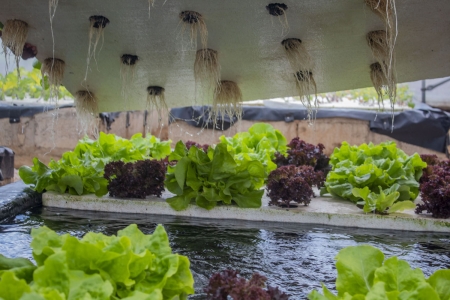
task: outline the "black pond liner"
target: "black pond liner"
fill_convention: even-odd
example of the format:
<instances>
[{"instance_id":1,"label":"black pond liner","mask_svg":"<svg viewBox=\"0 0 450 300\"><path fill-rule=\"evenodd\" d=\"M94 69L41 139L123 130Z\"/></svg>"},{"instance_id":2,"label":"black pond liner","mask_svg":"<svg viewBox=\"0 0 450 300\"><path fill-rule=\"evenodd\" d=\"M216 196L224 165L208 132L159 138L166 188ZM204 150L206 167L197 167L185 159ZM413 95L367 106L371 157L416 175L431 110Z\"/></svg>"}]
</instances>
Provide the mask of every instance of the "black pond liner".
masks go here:
<instances>
[{"instance_id":1,"label":"black pond liner","mask_svg":"<svg viewBox=\"0 0 450 300\"><path fill-rule=\"evenodd\" d=\"M391 133L391 112L380 112L357 109L327 109L319 108L315 119L338 118L347 118L368 121L370 130L379 134L382 134L403 142L444 153L446 153L447 140L448 132L450 128L450 114L439 109L433 108L425 104L416 104L415 109L395 113L394 125L394 129ZM303 108L278 109L265 107L244 106L242 120L265 122L278 121L292 122L295 120L305 120L307 117L307 110ZM212 128L208 118L209 106L190 106L192 107L173 108L170 113L171 117L170 122L177 120L182 120L193 126L200 128ZM232 126L236 121L226 116L223 121L225 125L223 131Z\"/></svg>"},{"instance_id":2,"label":"black pond liner","mask_svg":"<svg viewBox=\"0 0 450 300\"><path fill-rule=\"evenodd\" d=\"M279 16L284 15L285 12L288 8L286 4L282 3L271 3L266 6L266 8L271 16Z\"/></svg>"}]
</instances>

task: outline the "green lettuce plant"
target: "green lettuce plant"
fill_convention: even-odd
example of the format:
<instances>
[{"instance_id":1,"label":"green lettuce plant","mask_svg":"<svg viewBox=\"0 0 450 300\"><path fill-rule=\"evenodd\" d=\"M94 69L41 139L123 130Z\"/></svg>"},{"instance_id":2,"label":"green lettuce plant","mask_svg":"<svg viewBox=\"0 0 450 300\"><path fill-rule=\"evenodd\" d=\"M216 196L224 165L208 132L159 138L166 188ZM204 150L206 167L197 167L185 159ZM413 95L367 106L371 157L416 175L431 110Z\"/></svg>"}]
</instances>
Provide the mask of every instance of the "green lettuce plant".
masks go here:
<instances>
[{"instance_id":1,"label":"green lettuce plant","mask_svg":"<svg viewBox=\"0 0 450 300\"><path fill-rule=\"evenodd\" d=\"M282 155L286 155L287 147L287 140L280 131L273 128L270 124L262 123L256 123L251 126L247 132L241 132L231 137L220 136L220 142L226 144L228 150L233 156L236 161L249 161L258 160L265 165L267 174L276 169L277 165L273 161L275 158L275 153L279 152Z\"/></svg>"},{"instance_id":2,"label":"green lettuce plant","mask_svg":"<svg viewBox=\"0 0 450 300\"><path fill-rule=\"evenodd\" d=\"M145 138L140 133L133 135L130 140L119 137L113 134L106 134L101 131L98 140L92 140L86 137L78 143L73 151L65 152L59 161L51 161L48 166L41 162L38 158L33 158L33 167L23 166L19 169L19 174L24 183L29 184L38 192L49 191L54 191L60 193L69 193L74 195L93 194L100 196L106 195L108 182L103 176L105 164L114 161L134 162L133 161L148 159L161 159L167 157L171 151L170 145L171 141L162 141L151 135Z\"/></svg>"},{"instance_id":3,"label":"green lettuce plant","mask_svg":"<svg viewBox=\"0 0 450 300\"><path fill-rule=\"evenodd\" d=\"M385 213L397 211L408 208L414 208L412 201L416 199L419 193L419 180L422 175L422 170L426 165L418 154L409 156L399 149L394 142L387 142L376 145L371 143L358 146L350 146L347 142L343 142L341 148L336 148L330 158L332 169L327 176L325 187L321 189L321 195L329 194L346 199L364 206L364 212L370 212L375 211L379 213Z\"/></svg>"},{"instance_id":4,"label":"green lettuce plant","mask_svg":"<svg viewBox=\"0 0 450 300\"><path fill-rule=\"evenodd\" d=\"M385 260L384 254L377 248L367 245L360 246L347 247L341 250L336 257L336 264L337 274L336 285L337 295L333 294L326 286L322 284L322 294L315 290L308 295L308 299L313 300L373 300L377 299L394 300L446 300L450 299L450 270L438 270L427 279L420 269L412 269L407 262L394 256Z\"/></svg>"},{"instance_id":5,"label":"green lettuce plant","mask_svg":"<svg viewBox=\"0 0 450 300\"><path fill-rule=\"evenodd\" d=\"M31 230L33 239L31 245L36 265L24 258L11 259L0 255L0 299L7 300L65 300L91 299L104 300L115 299L138 300L181 300L194 293L193 285L194 281L189 267L190 263L187 257L172 253L166 232L160 224L152 234L146 236L133 224L118 232L117 236L107 236L100 233L89 232L80 240L67 234L61 236L46 227Z\"/></svg>"},{"instance_id":6,"label":"green lettuce plant","mask_svg":"<svg viewBox=\"0 0 450 300\"><path fill-rule=\"evenodd\" d=\"M174 210L182 210L187 208L190 203L194 203L201 207L210 210L220 203L225 204L232 204L232 201L242 208L257 208L261 206L261 199L264 192L261 188L267 175L263 164L257 159L253 160L249 157L240 161L235 159L232 154L228 152L226 144L220 143L213 149L209 147L207 153L195 146L191 146L189 151L182 141L178 142L174 151L169 157L169 161L177 161L176 165L172 166L168 165L168 173L165 181L165 185L168 190L176 195L166 200Z\"/></svg>"},{"instance_id":7,"label":"green lettuce plant","mask_svg":"<svg viewBox=\"0 0 450 300\"><path fill-rule=\"evenodd\" d=\"M5 75L0 74L0 100L4 100L9 97L22 100L28 97L35 99L43 99L46 101L50 99L50 91L48 88L48 80L46 76L45 81L42 85L42 77L39 69L34 68L30 72L23 68L20 68L21 79L18 80L17 70L12 71ZM60 86L58 90L58 99L63 99L61 98L70 99L74 97L67 91L65 87Z\"/></svg>"}]
</instances>

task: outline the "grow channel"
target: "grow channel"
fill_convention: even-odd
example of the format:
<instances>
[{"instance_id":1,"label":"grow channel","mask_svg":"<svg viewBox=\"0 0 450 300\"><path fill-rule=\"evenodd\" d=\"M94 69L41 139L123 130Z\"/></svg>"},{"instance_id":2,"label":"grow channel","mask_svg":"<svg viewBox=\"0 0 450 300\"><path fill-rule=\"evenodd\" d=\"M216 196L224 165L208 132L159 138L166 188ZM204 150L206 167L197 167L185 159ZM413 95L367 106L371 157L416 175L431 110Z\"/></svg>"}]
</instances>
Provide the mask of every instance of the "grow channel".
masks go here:
<instances>
[{"instance_id":1,"label":"grow channel","mask_svg":"<svg viewBox=\"0 0 450 300\"><path fill-rule=\"evenodd\" d=\"M450 268L450 240L447 234L427 233L414 233L386 230L350 229L326 226L236 221L210 220L200 220L177 217L146 215L104 213L55 209L56 208L39 208L17 216L11 223L0 225L0 253L10 257L24 257L31 258L31 250L29 244L31 240L30 229L45 225L60 234L67 233L80 238L89 231L99 232L109 235L114 234L132 223L137 223L140 229L146 234L152 233L157 224L163 224L168 234L173 251L189 257L195 282L196 295L189 299L206 299L203 291L212 273L229 268L238 269L243 277L249 278L253 272L258 272L268 278L268 284L279 286L282 290L291 295L291 299L304 299L312 289L321 289L320 281L335 292L334 284L336 276L334 256L344 247L362 244L370 244L382 250L387 257L395 255L405 260L414 268L421 268L427 277L437 270Z\"/></svg>"}]
</instances>

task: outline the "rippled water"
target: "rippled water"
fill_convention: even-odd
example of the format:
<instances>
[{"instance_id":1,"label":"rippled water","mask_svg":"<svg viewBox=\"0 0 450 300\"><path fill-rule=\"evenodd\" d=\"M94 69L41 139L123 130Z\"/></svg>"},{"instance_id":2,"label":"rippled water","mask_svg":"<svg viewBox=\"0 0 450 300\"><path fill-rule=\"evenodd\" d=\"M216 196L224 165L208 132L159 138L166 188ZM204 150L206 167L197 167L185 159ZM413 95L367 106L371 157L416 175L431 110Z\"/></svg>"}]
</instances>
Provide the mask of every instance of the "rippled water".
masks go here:
<instances>
[{"instance_id":1,"label":"rippled water","mask_svg":"<svg viewBox=\"0 0 450 300\"><path fill-rule=\"evenodd\" d=\"M440 268L450 268L450 236L446 234L418 233L395 231L383 231L320 226L318 225L276 224L235 221L195 220L178 217L83 212L44 208L40 208L19 216L10 224L0 225L0 253L10 257L31 257L31 250L29 246L31 239L29 232L34 227L45 225L59 233L69 233L80 238L88 231L102 232L110 235L132 223L137 223L143 232L151 233L158 223L164 224L174 251L189 257L196 284L197 295L191 299L204 299L202 291L211 273L228 268L238 269L247 278L256 271L266 276L270 285L276 285L291 295L291 299L304 299L313 288L319 288L321 281L333 290L336 273L334 266L334 257L342 247L359 244L370 244L379 248L388 256L396 255L406 260L414 267L420 267L427 276Z\"/></svg>"}]
</instances>

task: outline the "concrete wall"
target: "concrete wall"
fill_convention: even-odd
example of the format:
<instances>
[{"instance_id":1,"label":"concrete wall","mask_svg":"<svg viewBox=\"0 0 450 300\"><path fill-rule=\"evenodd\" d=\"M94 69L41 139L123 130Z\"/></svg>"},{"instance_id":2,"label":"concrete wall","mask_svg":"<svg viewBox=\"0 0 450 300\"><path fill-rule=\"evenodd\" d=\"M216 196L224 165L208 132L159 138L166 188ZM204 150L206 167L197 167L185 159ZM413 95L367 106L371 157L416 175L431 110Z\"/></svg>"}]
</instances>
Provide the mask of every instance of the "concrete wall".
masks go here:
<instances>
[{"instance_id":1,"label":"concrete wall","mask_svg":"<svg viewBox=\"0 0 450 300\"><path fill-rule=\"evenodd\" d=\"M28 118L21 118L20 123L10 124L8 119L0 119L0 144L15 150L15 167L32 164L33 157L37 157L47 164L51 158L58 159L66 151L72 150L83 135L79 133L79 127L74 108L59 110L58 119L54 121L53 112L41 113ZM315 125L311 127L304 121L295 121L290 123L282 122L268 122L285 134L288 141L297 136L311 144L323 143L326 147L325 151L329 155L343 140L353 144L370 143L368 142L378 143L392 139L386 136L374 133L369 130L368 122L364 121L342 118L317 119ZM170 139L174 141L173 146L179 140L193 140L201 144L216 144L222 134L231 136L240 131L245 131L254 123L249 121L242 121L225 131L202 130L191 126L181 120L168 126L165 124L160 127L157 114L149 114L147 120L149 131L164 140ZM139 111L121 113L111 126L111 130L106 130L106 125L99 120L98 130L115 134L128 139L137 132L145 133L144 121L145 117L144 112ZM419 153L437 154L440 158L445 158L445 154L405 143L396 141L398 146L408 154ZM127 113L129 117L127 123Z\"/></svg>"}]
</instances>

